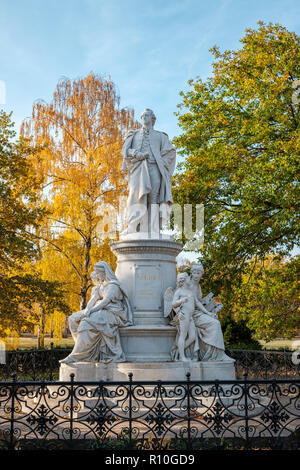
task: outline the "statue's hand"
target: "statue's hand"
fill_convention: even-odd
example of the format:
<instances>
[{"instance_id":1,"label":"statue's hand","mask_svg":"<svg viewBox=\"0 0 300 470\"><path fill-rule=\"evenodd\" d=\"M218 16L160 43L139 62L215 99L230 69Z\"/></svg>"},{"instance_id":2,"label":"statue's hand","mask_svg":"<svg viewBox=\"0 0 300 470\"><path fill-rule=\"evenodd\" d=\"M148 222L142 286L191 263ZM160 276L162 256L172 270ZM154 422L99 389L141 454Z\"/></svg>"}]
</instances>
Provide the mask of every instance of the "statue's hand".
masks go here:
<instances>
[{"instance_id":1,"label":"statue's hand","mask_svg":"<svg viewBox=\"0 0 300 470\"><path fill-rule=\"evenodd\" d=\"M136 151L138 150L133 149L129 149L127 155L128 158L130 162L134 163L139 160L139 156L138 158L139 152Z\"/></svg>"},{"instance_id":2,"label":"statue's hand","mask_svg":"<svg viewBox=\"0 0 300 470\"><path fill-rule=\"evenodd\" d=\"M211 317L214 318L219 318L212 312L208 312L210 311L206 310L206 314Z\"/></svg>"},{"instance_id":3,"label":"statue's hand","mask_svg":"<svg viewBox=\"0 0 300 470\"><path fill-rule=\"evenodd\" d=\"M140 160L144 160L149 158L149 154L147 153L138 152L136 156L137 159Z\"/></svg>"}]
</instances>

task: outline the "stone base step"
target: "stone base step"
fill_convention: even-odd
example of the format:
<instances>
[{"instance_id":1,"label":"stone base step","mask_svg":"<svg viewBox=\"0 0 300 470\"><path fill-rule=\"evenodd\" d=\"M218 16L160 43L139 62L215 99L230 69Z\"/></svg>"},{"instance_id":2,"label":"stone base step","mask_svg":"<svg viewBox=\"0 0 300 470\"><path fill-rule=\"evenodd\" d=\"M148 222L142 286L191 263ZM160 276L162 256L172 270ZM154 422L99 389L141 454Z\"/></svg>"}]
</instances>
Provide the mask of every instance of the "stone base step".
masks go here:
<instances>
[{"instance_id":1,"label":"stone base step","mask_svg":"<svg viewBox=\"0 0 300 470\"><path fill-rule=\"evenodd\" d=\"M235 380L235 373L234 360L230 361L204 361L198 362L188 361L184 362L176 361L152 362L129 362L109 363L79 362L71 364L62 363L60 366L60 381L69 381L72 373L75 375L75 381L82 381L86 382L99 381L128 381L129 373L133 374L133 381L155 381L159 380L166 381L185 381L188 372L190 375L190 379L198 381L223 380Z\"/></svg>"}]
</instances>

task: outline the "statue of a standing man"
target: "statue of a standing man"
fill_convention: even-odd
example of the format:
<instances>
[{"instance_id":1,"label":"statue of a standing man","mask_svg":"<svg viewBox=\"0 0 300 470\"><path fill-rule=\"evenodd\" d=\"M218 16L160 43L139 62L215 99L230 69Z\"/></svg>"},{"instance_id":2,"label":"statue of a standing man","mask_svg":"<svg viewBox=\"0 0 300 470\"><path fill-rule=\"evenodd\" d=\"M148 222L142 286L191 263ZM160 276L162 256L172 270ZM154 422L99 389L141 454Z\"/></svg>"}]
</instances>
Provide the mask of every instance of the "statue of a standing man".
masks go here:
<instances>
[{"instance_id":1,"label":"statue of a standing man","mask_svg":"<svg viewBox=\"0 0 300 470\"><path fill-rule=\"evenodd\" d=\"M122 151L123 157L123 164L122 169L128 172L128 186L129 192L127 204L127 218L128 226L127 230L122 235L136 232L159 233L161 226L168 218L172 204L171 179L175 168L176 152L173 146L170 142L167 134L154 130L153 128L156 118L152 110L146 108L141 115L143 125L140 129L131 131L126 137Z\"/></svg>"}]
</instances>

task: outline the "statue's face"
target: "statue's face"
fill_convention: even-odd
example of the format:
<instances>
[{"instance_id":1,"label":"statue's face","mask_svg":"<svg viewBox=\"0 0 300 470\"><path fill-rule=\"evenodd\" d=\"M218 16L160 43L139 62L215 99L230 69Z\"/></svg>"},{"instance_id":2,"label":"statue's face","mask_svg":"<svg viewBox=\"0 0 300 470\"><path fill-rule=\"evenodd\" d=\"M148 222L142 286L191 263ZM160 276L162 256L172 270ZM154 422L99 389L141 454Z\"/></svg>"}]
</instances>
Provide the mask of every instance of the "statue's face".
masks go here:
<instances>
[{"instance_id":1,"label":"statue's face","mask_svg":"<svg viewBox=\"0 0 300 470\"><path fill-rule=\"evenodd\" d=\"M144 111L141 117L143 124L148 125L152 124L152 112L147 110L148 111Z\"/></svg>"},{"instance_id":2,"label":"statue's face","mask_svg":"<svg viewBox=\"0 0 300 470\"><path fill-rule=\"evenodd\" d=\"M179 287L182 287L188 280L188 278L186 274L180 274L177 279L177 283Z\"/></svg>"},{"instance_id":3,"label":"statue's face","mask_svg":"<svg viewBox=\"0 0 300 470\"><path fill-rule=\"evenodd\" d=\"M191 276L192 280L196 281L200 281L203 275L203 271L200 267L196 267L195 265L195 267L191 269Z\"/></svg>"},{"instance_id":4,"label":"statue's face","mask_svg":"<svg viewBox=\"0 0 300 470\"><path fill-rule=\"evenodd\" d=\"M105 280L105 271L101 269L97 270L97 275L99 282L104 282Z\"/></svg>"},{"instance_id":5,"label":"statue's face","mask_svg":"<svg viewBox=\"0 0 300 470\"><path fill-rule=\"evenodd\" d=\"M100 269L101 270L93 271L91 275L91 279L94 285L96 285L100 283L104 282L105 278L105 271Z\"/></svg>"},{"instance_id":6,"label":"statue's face","mask_svg":"<svg viewBox=\"0 0 300 470\"><path fill-rule=\"evenodd\" d=\"M91 273L91 278L93 285L97 285L98 283L98 277L96 273L94 272Z\"/></svg>"}]
</instances>

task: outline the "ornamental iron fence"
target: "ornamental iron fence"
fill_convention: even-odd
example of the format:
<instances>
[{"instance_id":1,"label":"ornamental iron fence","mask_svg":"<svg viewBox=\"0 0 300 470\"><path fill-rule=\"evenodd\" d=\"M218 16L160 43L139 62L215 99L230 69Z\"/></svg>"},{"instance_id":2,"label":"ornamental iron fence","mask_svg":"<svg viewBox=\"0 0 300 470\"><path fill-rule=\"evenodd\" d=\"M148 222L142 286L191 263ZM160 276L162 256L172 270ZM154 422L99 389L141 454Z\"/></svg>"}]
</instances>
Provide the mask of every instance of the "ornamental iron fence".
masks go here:
<instances>
[{"instance_id":1,"label":"ornamental iron fence","mask_svg":"<svg viewBox=\"0 0 300 470\"><path fill-rule=\"evenodd\" d=\"M110 449L161 450L236 449L242 450L259 449L299 449L300 409L299 397L300 381L296 379L283 380L252 380L245 376L243 380L195 382L187 374L187 380L183 382L166 381L148 382L136 382L130 373L127 382L75 382L72 375L70 382L40 381L17 381L15 376L10 382L0 382L0 448L11 450L46 449L92 449L102 451Z\"/></svg>"},{"instance_id":2,"label":"ornamental iron fence","mask_svg":"<svg viewBox=\"0 0 300 470\"><path fill-rule=\"evenodd\" d=\"M293 363L293 356L291 351L283 351L279 352L273 351L259 351L249 350L227 349L226 353L230 356L235 359L236 377L242 379L245 373L251 378L272 379L287 379L300 377L300 364ZM18 378L26 380L54 380L58 379L59 365L59 360L64 358L70 353L70 349L56 349L52 348L47 350L15 351L7 351L5 364L0 364L0 380L10 380L13 373L17 373Z\"/></svg>"}]
</instances>

